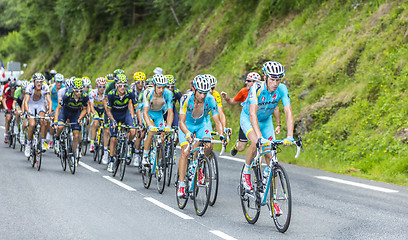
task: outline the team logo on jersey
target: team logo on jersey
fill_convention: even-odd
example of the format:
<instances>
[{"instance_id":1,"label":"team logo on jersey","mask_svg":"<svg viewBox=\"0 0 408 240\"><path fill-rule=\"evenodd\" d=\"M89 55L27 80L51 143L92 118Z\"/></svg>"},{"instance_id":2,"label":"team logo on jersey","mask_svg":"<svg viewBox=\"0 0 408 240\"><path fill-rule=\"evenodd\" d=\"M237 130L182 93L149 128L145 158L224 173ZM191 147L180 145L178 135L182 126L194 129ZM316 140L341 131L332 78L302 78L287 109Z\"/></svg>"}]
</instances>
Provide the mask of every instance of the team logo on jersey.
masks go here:
<instances>
[{"instance_id":1,"label":"team logo on jersey","mask_svg":"<svg viewBox=\"0 0 408 240\"><path fill-rule=\"evenodd\" d=\"M273 96L273 101L275 101L276 97L277 97L276 92Z\"/></svg>"},{"instance_id":2,"label":"team logo on jersey","mask_svg":"<svg viewBox=\"0 0 408 240\"><path fill-rule=\"evenodd\" d=\"M209 132L209 130L205 130L205 133L208 134Z\"/></svg>"},{"instance_id":3,"label":"team logo on jersey","mask_svg":"<svg viewBox=\"0 0 408 240\"><path fill-rule=\"evenodd\" d=\"M270 141L274 140L273 139L273 137L271 136L267 139Z\"/></svg>"},{"instance_id":4,"label":"team logo on jersey","mask_svg":"<svg viewBox=\"0 0 408 240\"><path fill-rule=\"evenodd\" d=\"M262 96L261 101L265 101L265 97L263 97Z\"/></svg>"},{"instance_id":5,"label":"team logo on jersey","mask_svg":"<svg viewBox=\"0 0 408 240\"><path fill-rule=\"evenodd\" d=\"M118 100L115 100L114 103L114 105L122 106L126 104L128 104L129 100L129 98L127 98L122 102Z\"/></svg>"}]
</instances>

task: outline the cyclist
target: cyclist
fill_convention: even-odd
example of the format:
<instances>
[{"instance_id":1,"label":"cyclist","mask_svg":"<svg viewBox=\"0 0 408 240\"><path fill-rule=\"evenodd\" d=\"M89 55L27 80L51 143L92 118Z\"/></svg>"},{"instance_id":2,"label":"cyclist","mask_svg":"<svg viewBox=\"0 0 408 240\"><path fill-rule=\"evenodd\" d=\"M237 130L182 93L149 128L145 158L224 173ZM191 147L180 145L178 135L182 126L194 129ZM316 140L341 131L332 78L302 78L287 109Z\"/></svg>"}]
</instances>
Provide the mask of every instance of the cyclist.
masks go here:
<instances>
[{"instance_id":1,"label":"cyclist","mask_svg":"<svg viewBox=\"0 0 408 240\"><path fill-rule=\"evenodd\" d=\"M14 95L13 109L16 109L17 114L16 115L16 122L18 126L18 128L20 132L20 143L22 143L25 141L24 137L25 137L24 133L26 126L27 119L25 118L24 118L22 126L22 130L20 127L20 123L22 115L24 112L23 99L24 101L25 91L26 88L29 84L29 82L25 80L24 79L21 83L21 87L17 88Z\"/></svg>"},{"instance_id":2,"label":"cyclist","mask_svg":"<svg viewBox=\"0 0 408 240\"><path fill-rule=\"evenodd\" d=\"M227 103L231 105L235 105L241 102L242 104L246 99L247 97L250 89L255 82L257 82L261 81L261 77L258 73L254 72L251 72L247 74L245 82L246 86L239 91L234 98L229 98L227 93L225 92L221 92L221 94L223 98ZM243 132L241 127L240 127L238 139L235 144L231 150L231 155L236 156L237 152L241 152L245 150L248 140L246 137L245 133ZM281 125L280 124L280 118L279 107L277 106L274 112L274 115L277 121L277 126L275 130L275 134L279 134L280 132Z\"/></svg>"},{"instance_id":3,"label":"cyclist","mask_svg":"<svg viewBox=\"0 0 408 240\"><path fill-rule=\"evenodd\" d=\"M220 139L224 141L227 139L223 134L223 128L217 108L216 102L213 96L207 93L211 90L211 83L204 75L198 75L193 80L193 90L188 93L184 94L181 100L179 120L179 138L181 149L182 147L179 163L179 188L177 191L177 195L181 197L185 196L185 184L184 179L187 167L187 158L190 152L185 152L188 143L193 142L193 133L195 133L197 138L204 139L211 139L211 130L212 128L210 123L207 119L208 113L211 112L216 125L217 131L220 135ZM210 144L205 144L205 153L207 156L211 152L211 148Z\"/></svg>"},{"instance_id":4,"label":"cyclist","mask_svg":"<svg viewBox=\"0 0 408 240\"><path fill-rule=\"evenodd\" d=\"M80 135L82 120L85 116L87 109L89 97L83 90L83 82L81 78L76 78L73 82L73 90L67 91L58 105L55 112L54 124L58 124L57 128L55 145L56 149L59 149L61 132L62 132L68 119L69 119L71 123L75 123L71 127L73 134L73 149L77 157L79 157L78 147Z\"/></svg>"},{"instance_id":5,"label":"cyclist","mask_svg":"<svg viewBox=\"0 0 408 240\"><path fill-rule=\"evenodd\" d=\"M83 77L82 78L82 79L84 87L84 92L88 94L89 95L92 89L91 82L90 78L86 76L85 76Z\"/></svg>"},{"instance_id":6,"label":"cyclist","mask_svg":"<svg viewBox=\"0 0 408 240\"><path fill-rule=\"evenodd\" d=\"M52 112L54 112L58 105L58 91L66 86L65 85L64 83L65 79L63 75L59 73L53 77L54 83L50 86L50 90L52 105ZM53 136L54 134L54 129L52 126L49 130L50 135ZM52 141L53 140L49 139L49 148L53 147L52 146Z\"/></svg>"},{"instance_id":7,"label":"cyclist","mask_svg":"<svg viewBox=\"0 0 408 240\"><path fill-rule=\"evenodd\" d=\"M16 80L10 80L4 87L3 91L3 95L2 104L4 106L5 110L5 126L4 143L8 144L8 132L12 114L14 97L15 91L17 87L17 83Z\"/></svg>"},{"instance_id":8,"label":"cyclist","mask_svg":"<svg viewBox=\"0 0 408 240\"><path fill-rule=\"evenodd\" d=\"M40 73L35 73L32 78L33 82L28 85L26 89L24 101L24 108L27 113L32 116L38 116L44 117L46 112L46 103L48 107L48 114L51 114L52 104L51 97L50 97L48 85L44 83L45 77ZM31 118L30 117L27 135L27 145L25 149L25 156L28 157L30 156L31 145L31 141L33 136L35 125L35 119ZM45 140L47 131L46 127L46 123L44 119L40 119L41 136L42 150L46 152Z\"/></svg>"},{"instance_id":9,"label":"cyclist","mask_svg":"<svg viewBox=\"0 0 408 240\"><path fill-rule=\"evenodd\" d=\"M50 77L50 81L49 84L52 84L52 80L55 80L55 77L57 73L57 71L53 69L53 71L52 69L49 73Z\"/></svg>"},{"instance_id":10,"label":"cyclist","mask_svg":"<svg viewBox=\"0 0 408 240\"><path fill-rule=\"evenodd\" d=\"M104 94L107 82L105 78L104 77L100 77L95 80L96 86L97 88L91 91L89 96L90 108L91 112L93 116L93 122L91 130L91 134L90 149L89 147L90 152L94 152L95 147L94 144L96 133L96 129L98 128L99 122L103 119L105 111L104 104L104 102L105 94Z\"/></svg>"},{"instance_id":11,"label":"cyclist","mask_svg":"<svg viewBox=\"0 0 408 240\"><path fill-rule=\"evenodd\" d=\"M110 144L110 153L109 151L110 160L108 166L108 172L113 172L113 164L114 160L113 157L115 153L117 132L118 131L117 127L118 123L122 123L128 126L133 126L134 109L133 102L135 98L134 92L130 89L127 88L127 84L128 80L125 74L117 74L117 79L118 77L116 89L109 92L107 96L107 102L106 113L110 120L110 135L111 139ZM132 141L135 135L135 129L130 129L128 144L132 145Z\"/></svg>"},{"instance_id":12,"label":"cyclist","mask_svg":"<svg viewBox=\"0 0 408 240\"><path fill-rule=\"evenodd\" d=\"M171 91L165 88L168 83L168 79L164 75L156 74L153 77L153 82L154 86L145 90L143 94L143 117L144 123L149 129L148 135L144 143L144 147L142 163L145 166L149 164L148 159L148 154L153 136L158 130L163 130L163 127L166 132L171 132L171 125L173 121L173 95ZM163 113L168 111L166 124L164 123Z\"/></svg>"},{"instance_id":13,"label":"cyclist","mask_svg":"<svg viewBox=\"0 0 408 240\"><path fill-rule=\"evenodd\" d=\"M106 165L107 163L108 165L108 153L109 137L110 139L109 132L109 118L107 114L104 114L104 153L102 159L102 163ZM107 84L105 90L105 94L104 103L105 111L106 113L107 103L107 96L109 92L115 89L116 82L118 79L113 74L109 74L105 76L106 81L107 79Z\"/></svg>"},{"instance_id":14,"label":"cyclist","mask_svg":"<svg viewBox=\"0 0 408 240\"><path fill-rule=\"evenodd\" d=\"M275 135L273 129L272 114L281 99L285 112L287 127L287 137L283 140L284 145L289 145L293 144L294 140L293 136L294 122L289 94L286 86L280 82L285 75L285 69L280 63L273 61L267 61L263 66L264 82L256 82L251 88L247 99L243 104L240 119L240 124L247 137L251 142L246 153L246 160L242 176L242 181L243 185L246 190L253 190L249 168L256 151L256 144L263 145L275 139ZM265 154L266 162L268 167L270 162L271 158L271 154ZM270 170L267 166L264 171L264 177L268 177L269 171ZM280 214L280 209L276 202L274 206L276 213Z\"/></svg>"}]
</instances>

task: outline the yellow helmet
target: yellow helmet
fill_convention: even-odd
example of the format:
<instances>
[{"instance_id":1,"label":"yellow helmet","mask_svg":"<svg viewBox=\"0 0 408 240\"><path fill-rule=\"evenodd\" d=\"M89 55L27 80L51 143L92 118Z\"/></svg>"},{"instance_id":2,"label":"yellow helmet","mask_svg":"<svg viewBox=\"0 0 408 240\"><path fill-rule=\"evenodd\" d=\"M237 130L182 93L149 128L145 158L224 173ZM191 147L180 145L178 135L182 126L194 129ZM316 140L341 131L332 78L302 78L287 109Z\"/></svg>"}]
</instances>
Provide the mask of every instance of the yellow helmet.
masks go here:
<instances>
[{"instance_id":1,"label":"yellow helmet","mask_svg":"<svg viewBox=\"0 0 408 240\"><path fill-rule=\"evenodd\" d=\"M145 73L141 72L135 72L133 76L134 80L137 81L142 81L142 82L146 80L146 76Z\"/></svg>"}]
</instances>

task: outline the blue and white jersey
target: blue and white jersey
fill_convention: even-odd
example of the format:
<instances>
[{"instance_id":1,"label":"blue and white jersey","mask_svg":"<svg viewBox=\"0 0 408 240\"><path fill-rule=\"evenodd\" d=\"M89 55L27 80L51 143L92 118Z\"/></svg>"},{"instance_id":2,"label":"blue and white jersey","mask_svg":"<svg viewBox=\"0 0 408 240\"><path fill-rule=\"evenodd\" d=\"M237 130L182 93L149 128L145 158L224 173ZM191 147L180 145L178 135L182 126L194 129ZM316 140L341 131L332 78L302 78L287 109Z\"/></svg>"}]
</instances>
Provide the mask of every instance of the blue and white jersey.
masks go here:
<instances>
[{"instance_id":1,"label":"blue and white jersey","mask_svg":"<svg viewBox=\"0 0 408 240\"><path fill-rule=\"evenodd\" d=\"M219 114L217 107L217 104L215 99L211 94L207 94L207 95L204 100L204 107L202 115L195 118L193 117L194 103L194 93L191 91L182 96L180 103L180 109L179 114L186 114L186 123L188 122L190 123L199 124L205 121L208 116L209 112L211 112L213 116Z\"/></svg>"},{"instance_id":2,"label":"blue and white jersey","mask_svg":"<svg viewBox=\"0 0 408 240\"><path fill-rule=\"evenodd\" d=\"M154 94L154 87L153 87L146 89L143 93L143 97L142 104L143 102L143 107L149 107L149 114L151 112L150 111L159 112L160 110L161 114L162 114L168 110L166 109L173 109L173 94L170 90L166 89L165 88L162 96L163 100L163 101L158 103L154 103L152 102Z\"/></svg>"},{"instance_id":3,"label":"blue and white jersey","mask_svg":"<svg viewBox=\"0 0 408 240\"><path fill-rule=\"evenodd\" d=\"M287 88L284 84L280 83L276 91L270 93L267 89L265 82L256 82L251 88L248 96L246 100L241 104L243 107L242 111L249 116L249 106L255 103L258 107L257 114L258 121L262 121L267 119L268 117L272 115L274 111L280 100L282 100L283 107L288 106L286 105L291 105L289 94Z\"/></svg>"}]
</instances>

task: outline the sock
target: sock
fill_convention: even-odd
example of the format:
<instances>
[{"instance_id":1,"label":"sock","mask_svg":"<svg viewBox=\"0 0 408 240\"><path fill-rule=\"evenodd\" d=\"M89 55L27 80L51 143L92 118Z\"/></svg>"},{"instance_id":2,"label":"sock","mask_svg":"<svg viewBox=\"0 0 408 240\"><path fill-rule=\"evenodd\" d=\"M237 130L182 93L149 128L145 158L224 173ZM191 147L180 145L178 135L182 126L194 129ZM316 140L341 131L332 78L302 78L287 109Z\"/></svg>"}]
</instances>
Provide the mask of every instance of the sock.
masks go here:
<instances>
[{"instance_id":1,"label":"sock","mask_svg":"<svg viewBox=\"0 0 408 240\"><path fill-rule=\"evenodd\" d=\"M110 156L110 162L113 162L114 160L113 156Z\"/></svg>"},{"instance_id":2,"label":"sock","mask_svg":"<svg viewBox=\"0 0 408 240\"><path fill-rule=\"evenodd\" d=\"M250 165L245 164L244 171L243 170L244 174L250 174L249 168L250 170Z\"/></svg>"},{"instance_id":3,"label":"sock","mask_svg":"<svg viewBox=\"0 0 408 240\"><path fill-rule=\"evenodd\" d=\"M94 140L91 140L90 143L92 145L94 145Z\"/></svg>"},{"instance_id":4,"label":"sock","mask_svg":"<svg viewBox=\"0 0 408 240\"><path fill-rule=\"evenodd\" d=\"M180 182L179 180L179 187L185 187L185 182L184 181Z\"/></svg>"},{"instance_id":5,"label":"sock","mask_svg":"<svg viewBox=\"0 0 408 240\"><path fill-rule=\"evenodd\" d=\"M143 154L144 156L148 156L149 151L147 150L143 150Z\"/></svg>"}]
</instances>

